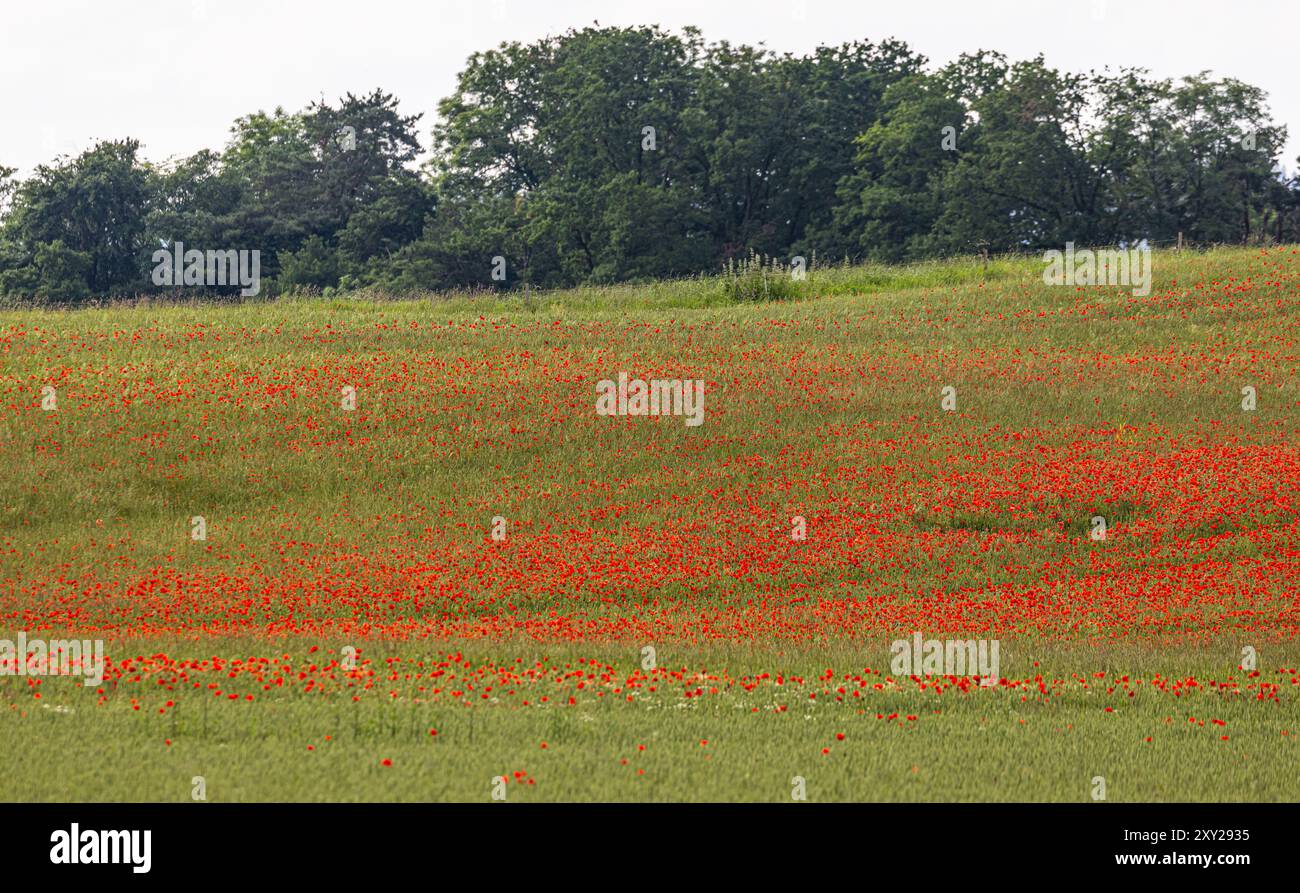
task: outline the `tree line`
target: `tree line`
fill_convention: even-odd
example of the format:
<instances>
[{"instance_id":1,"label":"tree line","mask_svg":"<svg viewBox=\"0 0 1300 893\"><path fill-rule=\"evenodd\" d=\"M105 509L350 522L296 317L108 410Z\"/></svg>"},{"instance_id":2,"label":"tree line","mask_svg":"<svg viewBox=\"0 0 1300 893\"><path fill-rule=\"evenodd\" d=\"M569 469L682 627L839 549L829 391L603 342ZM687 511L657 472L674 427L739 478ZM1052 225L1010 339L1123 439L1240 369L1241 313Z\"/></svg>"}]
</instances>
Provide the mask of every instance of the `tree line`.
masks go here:
<instances>
[{"instance_id":1,"label":"tree line","mask_svg":"<svg viewBox=\"0 0 1300 893\"><path fill-rule=\"evenodd\" d=\"M235 120L227 146L162 163L147 162L137 140L103 141L75 157L60 157L22 180L0 166L0 294L57 302L175 291L150 279L153 253L178 241L193 249L258 250L266 292L374 288L392 291L566 286L711 273L740 256L898 261L942 255L1037 250L1070 242L1095 245L1172 242L1300 242L1300 181L1283 177L1277 164L1287 131L1270 119L1263 90L1203 72L1172 81L1141 71L1062 73L1039 58L1014 63L998 52L978 51L936 68L901 41L854 41L797 56L649 27L591 28L527 43L509 43L469 56L452 95L440 101L426 160L419 115L403 115L394 96L379 90L296 111L257 112Z\"/></svg>"}]
</instances>

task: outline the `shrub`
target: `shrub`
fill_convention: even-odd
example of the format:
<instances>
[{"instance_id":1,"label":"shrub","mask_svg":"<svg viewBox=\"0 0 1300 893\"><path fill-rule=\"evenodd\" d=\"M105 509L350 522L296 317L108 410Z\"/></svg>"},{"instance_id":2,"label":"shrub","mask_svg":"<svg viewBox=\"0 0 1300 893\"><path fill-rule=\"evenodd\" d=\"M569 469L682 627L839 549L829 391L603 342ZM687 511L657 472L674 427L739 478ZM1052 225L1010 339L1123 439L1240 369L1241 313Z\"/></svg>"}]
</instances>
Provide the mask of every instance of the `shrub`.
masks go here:
<instances>
[{"instance_id":1,"label":"shrub","mask_svg":"<svg viewBox=\"0 0 1300 893\"><path fill-rule=\"evenodd\" d=\"M779 260L750 252L749 256L738 261L729 260L723 278L723 289L728 298L735 301L765 301L794 299L804 294L800 282L795 280L792 269L783 266Z\"/></svg>"}]
</instances>

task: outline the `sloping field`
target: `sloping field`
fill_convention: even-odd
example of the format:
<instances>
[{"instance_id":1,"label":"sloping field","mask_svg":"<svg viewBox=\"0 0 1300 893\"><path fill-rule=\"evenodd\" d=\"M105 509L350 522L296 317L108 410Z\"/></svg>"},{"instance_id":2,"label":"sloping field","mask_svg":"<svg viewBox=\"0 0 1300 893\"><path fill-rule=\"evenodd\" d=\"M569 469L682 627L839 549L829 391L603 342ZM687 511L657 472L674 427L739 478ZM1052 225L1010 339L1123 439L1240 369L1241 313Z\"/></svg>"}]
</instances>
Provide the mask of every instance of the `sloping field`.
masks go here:
<instances>
[{"instance_id":1,"label":"sloping field","mask_svg":"<svg viewBox=\"0 0 1300 893\"><path fill-rule=\"evenodd\" d=\"M103 679L21 674L13 652L0 683L0 798L97 800L718 799L1295 800L1300 658L1300 391L1296 384L1300 251L1289 248L1155 254L1150 295L1122 286L1046 286L1039 261L956 262L897 270L854 268L818 272L789 302L732 303L708 280L493 300L345 300L0 312L0 636L104 641ZM674 381L699 402L660 416L598 413L600 382ZM997 662L953 668L953 651Z\"/></svg>"}]
</instances>

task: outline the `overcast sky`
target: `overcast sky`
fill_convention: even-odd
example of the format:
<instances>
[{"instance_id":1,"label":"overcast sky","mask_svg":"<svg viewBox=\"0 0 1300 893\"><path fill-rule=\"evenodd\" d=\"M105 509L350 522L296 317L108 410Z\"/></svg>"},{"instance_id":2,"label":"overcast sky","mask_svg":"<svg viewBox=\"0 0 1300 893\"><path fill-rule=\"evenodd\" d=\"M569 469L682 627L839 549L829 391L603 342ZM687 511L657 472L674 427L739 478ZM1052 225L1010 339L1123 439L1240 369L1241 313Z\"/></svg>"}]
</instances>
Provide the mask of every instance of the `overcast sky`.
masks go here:
<instances>
[{"instance_id":1,"label":"overcast sky","mask_svg":"<svg viewBox=\"0 0 1300 893\"><path fill-rule=\"evenodd\" d=\"M935 63L947 62L963 51L1001 50L1014 60L1044 53L1050 65L1072 71L1140 65L1160 76L1179 76L1207 69L1266 89L1275 121L1289 126L1285 168L1294 171L1300 150L1300 94L1296 30L1300 9L1293 0L949 0L744 0L740 2L621 0L475 0L471 2L398 2L394 0L178 0L170 3L94 0L5 0L0 20L0 162L27 172L56 154L80 151L97 139L139 138L146 158L156 161L224 145L234 118L261 109L299 110L312 100L381 87L399 98L403 113L424 112L420 133L426 148L437 101L452 91L456 74L469 54L508 40L528 41L598 21L602 25L658 24L671 29L696 24L706 39L763 44L777 51L807 52L818 44L893 37L904 40Z\"/></svg>"}]
</instances>

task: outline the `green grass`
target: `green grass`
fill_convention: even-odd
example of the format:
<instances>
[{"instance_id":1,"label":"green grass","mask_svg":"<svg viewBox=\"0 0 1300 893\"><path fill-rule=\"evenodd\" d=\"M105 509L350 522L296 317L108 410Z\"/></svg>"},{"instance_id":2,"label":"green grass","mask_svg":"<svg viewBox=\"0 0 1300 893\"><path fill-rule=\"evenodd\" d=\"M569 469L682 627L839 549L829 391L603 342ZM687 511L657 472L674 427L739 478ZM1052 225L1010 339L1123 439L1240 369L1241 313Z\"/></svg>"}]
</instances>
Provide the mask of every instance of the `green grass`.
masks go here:
<instances>
[{"instance_id":1,"label":"green grass","mask_svg":"<svg viewBox=\"0 0 1300 893\"><path fill-rule=\"evenodd\" d=\"M1092 801L1095 777L1105 778L1107 801L1294 801L1300 794L1294 763L1300 727L1289 705L1262 709L1248 697L1203 689L1178 698L1144 691L1133 698L1105 694L1105 686L1044 699L1001 689L965 694L877 690L842 703L810 701L805 694L731 691L691 701L669 691L628 704L611 695L565 704L447 706L413 702L283 696L253 706L171 692L148 699L146 715L171 696L180 706L168 716L141 716L124 698L96 707L94 691L64 679L46 682L44 702L0 715L5 771L0 777L0 800L190 801L194 776L203 776L208 801L272 800L365 801L491 800L495 777L525 771L535 785L505 785L507 801L791 801L794 777L804 778L808 801ZM1117 648L1101 655L1043 646L1024 656L1038 660L1045 678L1106 666L1110 677L1177 666L1180 674L1242 677L1229 662L1200 654L1158 655L1139 648ZM786 671L814 678L830 663L846 667L846 649L788 658ZM684 664L737 671L755 658L735 651L677 654ZM469 648L466 656L537 653L535 645L517 650ZM614 651L604 656L619 670L631 671L636 657ZM897 712L895 722L875 718Z\"/></svg>"},{"instance_id":2,"label":"green grass","mask_svg":"<svg viewBox=\"0 0 1300 893\"><path fill-rule=\"evenodd\" d=\"M246 688L251 704L129 679L99 695L70 679L0 680L0 800L189 800L193 776L204 776L209 800L489 800L494 776L526 770L536 785L507 785L508 800L791 800L792 777L805 778L808 800L1090 800L1099 775L1111 800L1300 800L1294 748L1296 650L1294 580L1267 566L1297 552L1293 454L1297 427L1295 260L1290 251L1225 250L1156 256L1153 298L1136 300L1124 288L1047 288L1035 257L815 269L781 301L733 301L722 277L520 294L350 295L213 305L178 304L0 312L0 629L102 630L111 655L238 656L363 648L410 661L461 649L471 661L600 660L631 674L647 640L659 649L661 666L803 677L808 683L685 697L680 681L628 701L544 683L493 702L427 697L405 680L362 697ZM892 629L869 613L837 615L846 603L901 611L935 593L996 600L1043 583L1085 580L1087 604L1062 603L1063 630L1003 636L1003 675L1016 680L1107 674L1088 690L1072 681L1046 698L1025 687L935 692L885 686L837 704L817 678L886 667ZM747 605L781 603L789 628L733 641L613 634L574 644L563 638L400 638L400 625L450 613L466 623L502 615L647 620L646 606L678 603L728 619ZM710 378L706 426L602 424L590 413L590 380L623 369ZM433 592L472 582L473 598L296 604L252 590L163 604L134 587L153 572L300 581L308 593L344 581L382 593L402 589L413 565ZM668 570L618 578L608 589L569 588L543 572L564 563ZM258 625L303 623L302 635L197 632L241 611ZM1202 602L1164 575L1238 584L1238 603ZM499 566L483 542L489 517L511 522ZM813 522L808 550L795 551L782 526L800 512ZM1261 676L1246 684L1237 662L1244 644L1259 648ZM1245 415L1235 405L1242 382L1260 385L1261 410ZM338 384L362 384L357 414L338 411ZM1154 675L1204 682L1174 694L1150 690ZM527 586L479 568L541 568ZM45 382L60 382L58 413L36 409ZM959 413L938 412L940 386L958 388ZM1105 544L1087 540L1094 513L1115 531ZM1124 673L1145 682L1133 695L1105 690ZM188 540L191 515L209 519L207 543ZM1247 457L1197 469L1197 455L1237 455ZM1276 701L1255 699L1260 681L1279 684ZM1128 585L1146 573L1161 581L1150 593ZM141 634L148 623L187 629Z\"/></svg>"}]
</instances>

